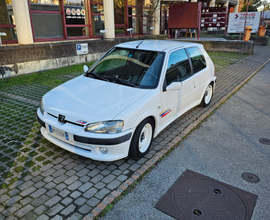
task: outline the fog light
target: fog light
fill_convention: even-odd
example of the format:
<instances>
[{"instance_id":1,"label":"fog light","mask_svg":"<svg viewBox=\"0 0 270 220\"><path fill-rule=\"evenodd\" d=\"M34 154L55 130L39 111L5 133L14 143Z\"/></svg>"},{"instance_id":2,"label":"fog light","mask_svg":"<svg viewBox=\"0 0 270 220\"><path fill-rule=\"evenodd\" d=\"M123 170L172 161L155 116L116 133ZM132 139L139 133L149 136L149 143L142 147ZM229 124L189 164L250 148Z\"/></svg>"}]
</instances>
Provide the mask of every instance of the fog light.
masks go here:
<instances>
[{"instance_id":1,"label":"fog light","mask_svg":"<svg viewBox=\"0 0 270 220\"><path fill-rule=\"evenodd\" d=\"M105 154L108 153L108 149L104 148L100 148L102 147L98 148L100 149L101 153Z\"/></svg>"}]
</instances>

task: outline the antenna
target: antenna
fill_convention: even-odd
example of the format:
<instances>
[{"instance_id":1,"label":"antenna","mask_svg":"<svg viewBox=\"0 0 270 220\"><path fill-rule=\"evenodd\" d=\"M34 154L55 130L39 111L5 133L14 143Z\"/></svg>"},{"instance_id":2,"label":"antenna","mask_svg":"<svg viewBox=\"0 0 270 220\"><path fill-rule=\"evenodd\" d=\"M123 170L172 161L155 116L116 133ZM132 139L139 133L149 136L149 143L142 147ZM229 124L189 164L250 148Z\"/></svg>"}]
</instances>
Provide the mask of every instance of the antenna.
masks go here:
<instances>
[{"instance_id":1,"label":"antenna","mask_svg":"<svg viewBox=\"0 0 270 220\"><path fill-rule=\"evenodd\" d=\"M136 47L137 49L140 45L140 43L141 45L144 40L142 40Z\"/></svg>"}]
</instances>

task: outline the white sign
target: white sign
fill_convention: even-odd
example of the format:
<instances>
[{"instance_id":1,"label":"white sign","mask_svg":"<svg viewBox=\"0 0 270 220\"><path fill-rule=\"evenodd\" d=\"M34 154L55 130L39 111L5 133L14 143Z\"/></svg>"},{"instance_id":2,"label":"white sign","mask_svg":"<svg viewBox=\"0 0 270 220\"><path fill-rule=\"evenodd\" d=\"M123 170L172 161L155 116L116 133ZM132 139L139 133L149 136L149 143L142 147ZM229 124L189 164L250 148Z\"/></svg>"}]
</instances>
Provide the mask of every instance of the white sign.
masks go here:
<instances>
[{"instance_id":1,"label":"white sign","mask_svg":"<svg viewBox=\"0 0 270 220\"><path fill-rule=\"evenodd\" d=\"M88 53L88 44L86 43L84 44L76 44L77 55L86 54Z\"/></svg>"},{"instance_id":2,"label":"white sign","mask_svg":"<svg viewBox=\"0 0 270 220\"><path fill-rule=\"evenodd\" d=\"M230 13L229 16L228 33L237 33L244 32L244 26L246 14L246 12L241 12L243 13ZM257 31L258 31L260 19L260 12L249 12L247 13L246 26L251 26L252 28L252 33L254 33Z\"/></svg>"}]
</instances>

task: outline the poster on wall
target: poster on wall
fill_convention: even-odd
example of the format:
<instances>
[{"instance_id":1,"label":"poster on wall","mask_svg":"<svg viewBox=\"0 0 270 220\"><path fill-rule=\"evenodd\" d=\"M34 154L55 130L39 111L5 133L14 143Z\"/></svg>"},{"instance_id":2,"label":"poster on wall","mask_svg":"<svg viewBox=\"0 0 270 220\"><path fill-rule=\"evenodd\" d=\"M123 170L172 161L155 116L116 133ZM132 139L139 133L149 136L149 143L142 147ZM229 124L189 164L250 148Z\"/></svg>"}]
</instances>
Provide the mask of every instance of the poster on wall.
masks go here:
<instances>
[{"instance_id":1,"label":"poster on wall","mask_svg":"<svg viewBox=\"0 0 270 220\"><path fill-rule=\"evenodd\" d=\"M246 14L245 12L241 12L243 13L230 13L229 16L228 33L237 33L244 32L244 26ZM260 20L260 13L262 12L247 12L246 26L251 26L252 28L252 33L256 33L258 31Z\"/></svg>"}]
</instances>

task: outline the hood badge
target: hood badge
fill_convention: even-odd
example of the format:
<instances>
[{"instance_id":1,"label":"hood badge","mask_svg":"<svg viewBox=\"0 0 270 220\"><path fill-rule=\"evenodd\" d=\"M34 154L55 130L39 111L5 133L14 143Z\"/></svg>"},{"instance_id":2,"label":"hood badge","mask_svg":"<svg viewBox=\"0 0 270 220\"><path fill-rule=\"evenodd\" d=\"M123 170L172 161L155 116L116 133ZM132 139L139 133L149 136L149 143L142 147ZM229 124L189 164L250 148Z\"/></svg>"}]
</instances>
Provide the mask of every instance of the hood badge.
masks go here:
<instances>
[{"instance_id":1,"label":"hood badge","mask_svg":"<svg viewBox=\"0 0 270 220\"><path fill-rule=\"evenodd\" d=\"M85 124L89 121L81 120L77 120L76 122L84 125Z\"/></svg>"},{"instance_id":2,"label":"hood badge","mask_svg":"<svg viewBox=\"0 0 270 220\"><path fill-rule=\"evenodd\" d=\"M59 122L64 123L65 123L65 116L60 114L59 113L58 120Z\"/></svg>"}]
</instances>

